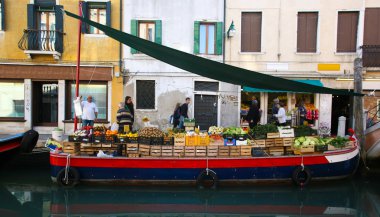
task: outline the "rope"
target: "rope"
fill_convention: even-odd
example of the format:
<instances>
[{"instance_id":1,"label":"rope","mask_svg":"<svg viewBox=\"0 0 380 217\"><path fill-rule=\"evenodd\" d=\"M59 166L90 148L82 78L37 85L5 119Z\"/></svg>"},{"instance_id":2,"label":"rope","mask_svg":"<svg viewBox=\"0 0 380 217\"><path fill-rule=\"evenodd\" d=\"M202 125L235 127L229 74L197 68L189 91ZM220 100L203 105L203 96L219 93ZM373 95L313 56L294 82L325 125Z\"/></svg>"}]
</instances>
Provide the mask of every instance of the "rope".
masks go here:
<instances>
[{"instance_id":1,"label":"rope","mask_svg":"<svg viewBox=\"0 0 380 217\"><path fill-rule=\"evenodd\" d=\"M66 161L65 174L64 181L67 185L68 183L68 171L70 167L70 156L72 155L68 154L67 157Z\"/></svg>"},{"instance_id":2,"label":"rope","mask_svg":"<svg viewBox=\"0 0 380 217\"><path fill-rule=\"evenodd\" d=\"M208 159L209 161L207 154L206 156L206 171L208 176L209 174L209 162Z\"/></svg>"}]
</instances>

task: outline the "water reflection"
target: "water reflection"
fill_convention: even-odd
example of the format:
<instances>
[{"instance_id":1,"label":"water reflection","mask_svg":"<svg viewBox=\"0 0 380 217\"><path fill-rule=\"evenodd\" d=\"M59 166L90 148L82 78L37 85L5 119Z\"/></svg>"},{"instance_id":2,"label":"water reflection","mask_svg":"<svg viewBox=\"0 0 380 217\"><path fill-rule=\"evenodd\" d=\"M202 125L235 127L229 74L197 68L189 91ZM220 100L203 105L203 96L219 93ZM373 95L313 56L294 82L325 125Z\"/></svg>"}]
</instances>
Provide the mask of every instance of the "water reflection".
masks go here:
<instances>
[{"instance_id":1,"label":"water reflection","mask_svg":"<svg viewBox=\"0 0 380 217\"><path fill-rule=\"evenodd\" d=\"M191 187L185 188L180 188L109 186L82 186L72 189L63 189L53 185L44 176L38 182L29 182L27 176L20 179L1 179L0 190L0 216L49 216L53 217L64 216L203 216L361 216L380 216L380 187L377 180L348 180L330 183L313 184L304 189L301 189L287 185L275 186L248 186L236 188L226 187L213 191L209 190L198 190Z\"/></svg>"}]
</instances>

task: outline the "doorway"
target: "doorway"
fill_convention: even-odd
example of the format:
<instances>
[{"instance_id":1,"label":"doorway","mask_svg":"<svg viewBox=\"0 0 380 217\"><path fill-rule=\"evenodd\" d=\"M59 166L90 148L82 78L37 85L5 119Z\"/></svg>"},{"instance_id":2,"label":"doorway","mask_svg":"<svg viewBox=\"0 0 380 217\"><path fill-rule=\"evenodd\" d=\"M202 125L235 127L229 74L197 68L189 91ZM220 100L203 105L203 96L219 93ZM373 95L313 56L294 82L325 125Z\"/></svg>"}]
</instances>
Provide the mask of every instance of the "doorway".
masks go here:
<instances>
[{"instance_id":1,"label":"doorway","mask_svg":"<svg viewBox=\"0 0 380 217\"><path fill-rule=\"evenodd\" d=\"M347 132L348 128L352 127L353 119L352 121L353 111L353 97L341 95L333 95L332 103L332 107L331 128L331 132L332 136L337 134L339 117L342 116L346 117L346 123L345 134L347 134Z\"/></svg>"},{"instance_id":2,"label":"doorway","mask_svg":"<svg viewBox=\"0 0 380 217\"><path fill-rule=\"evenodd\" d=\"M49 81L33 81L33 92L32 96L33 106L32 110L33 122L33 126L58 126L58 83Z\"/></svg>"},{"instance_id":3,"label":"doorway","mask_svg":"<svg viewBox=\"0 0 380 217\"><path fill-rule=\"evenodd\" d=\"M196 122L196 126L199 126L201 130L207 130L211 126L217 126L218 112L218 99L217 95L205 95L197 94L195 95L194 106L194 117Z\"/></svg>"}]
</instances>

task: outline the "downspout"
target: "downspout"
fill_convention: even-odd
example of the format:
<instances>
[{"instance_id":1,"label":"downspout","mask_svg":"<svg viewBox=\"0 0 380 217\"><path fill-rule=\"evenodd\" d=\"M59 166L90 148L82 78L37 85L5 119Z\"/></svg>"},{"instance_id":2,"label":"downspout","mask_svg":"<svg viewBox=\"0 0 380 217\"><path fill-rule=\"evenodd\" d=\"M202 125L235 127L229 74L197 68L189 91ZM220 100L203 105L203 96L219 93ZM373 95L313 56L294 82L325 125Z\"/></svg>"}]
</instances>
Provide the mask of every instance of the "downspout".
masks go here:
<instances>
[{"instance_id":1,"label":"downspout","mask_svg":"<svg viewBox=\"0 0 380 217\"><path fill-rule=\"evenodd\" d=\"M123 82L123 86L125 83L124 70L122 68L122 64L123 66L122 61L123 63L122 54L122 47L123 45L120 41L119 46L119 66L120 76L122 76ZM119 30L122 31L122 22L123 18L122 14L123 4L123 0L120 0L119 13Z\"/></svg>"},{"instance_id":2,"label":"downspout","mask_svg":"<svg viewBox=\"0 0 380 217\"><path fill-rule=\"evenodd\" d=\"M225 50L226 34L225 28L226 24L226 0L224 0L224 13L223 17L224 15L223 20L223 43L222 41L223 45L223 63L225 63Z\"/></svg>"}]
</instances>

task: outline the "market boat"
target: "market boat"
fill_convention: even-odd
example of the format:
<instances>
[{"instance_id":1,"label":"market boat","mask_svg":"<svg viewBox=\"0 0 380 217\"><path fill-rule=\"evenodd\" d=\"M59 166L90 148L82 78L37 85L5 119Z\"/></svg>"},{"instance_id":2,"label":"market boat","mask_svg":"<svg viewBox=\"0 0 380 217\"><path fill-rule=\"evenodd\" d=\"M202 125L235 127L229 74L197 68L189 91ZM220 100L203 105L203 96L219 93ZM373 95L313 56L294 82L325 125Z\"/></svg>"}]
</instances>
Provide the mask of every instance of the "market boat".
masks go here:
<instances>
[{"instance_id":1,"label":"market boat","mask_svg":"<svg viewBox=\"0 0 380 217\"><path fill-rule=\"evenodd\" d=\"M32 150L35 146L37 142L39 136L37 132L33 130L26 131L28 132L8 136L1 138L0 139L0 166L9 161L18 155L19 153L24 152L31 152Z\"/></svg>"},{"instance_id":2,"label":"market boat","mask_svg":"<svg viewBox=\"0 0 380 217\"><path fill-rule=\"evenodd\" d=\"M205 186L214 188L221 184L245 184L257 182L284 181L293 181L298 185L306 185L312 180L340 179L351 176L356 170L359 164L359 149L355 144L352 147L333 151L326 151L320 154L279 156L270 156L254 157L250 156L224 157L142 157L138 158L130 157L107 157L85 156L72 156L66 153L50 153L51 175L53 181L64 186L73 186L80 182L119 183L123 182L127 184L137 185L148 184L172 185L177 184L198 185L200 188Z\"/></svg>"}]
</instances>

